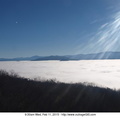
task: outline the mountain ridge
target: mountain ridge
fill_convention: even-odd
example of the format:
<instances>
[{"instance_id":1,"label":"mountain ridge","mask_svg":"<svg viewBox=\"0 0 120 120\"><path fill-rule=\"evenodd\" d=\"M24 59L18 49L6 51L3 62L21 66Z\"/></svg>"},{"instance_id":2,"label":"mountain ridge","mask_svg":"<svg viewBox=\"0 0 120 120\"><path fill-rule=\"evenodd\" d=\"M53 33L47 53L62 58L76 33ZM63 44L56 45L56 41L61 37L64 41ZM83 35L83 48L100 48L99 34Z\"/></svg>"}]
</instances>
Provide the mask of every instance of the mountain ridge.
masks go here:
<instances>
[{"instance_id":1,"label":"mountain ridge","mask_svg":"<svg viewBox=\"0 0 120 120\"><path fill-rule=\"evenodd\" d=\"M69 55L57 55L43 56L37 56L37 55L29 57L23 57L9 58L0 58L0 61L36 61L51 60L58 60L62 61L75 60L90 60L105 59L120 59L120 52L113 52L110 51L106 52L93 53L89 54L83 54Z\"/></svg>"}]
</instances>

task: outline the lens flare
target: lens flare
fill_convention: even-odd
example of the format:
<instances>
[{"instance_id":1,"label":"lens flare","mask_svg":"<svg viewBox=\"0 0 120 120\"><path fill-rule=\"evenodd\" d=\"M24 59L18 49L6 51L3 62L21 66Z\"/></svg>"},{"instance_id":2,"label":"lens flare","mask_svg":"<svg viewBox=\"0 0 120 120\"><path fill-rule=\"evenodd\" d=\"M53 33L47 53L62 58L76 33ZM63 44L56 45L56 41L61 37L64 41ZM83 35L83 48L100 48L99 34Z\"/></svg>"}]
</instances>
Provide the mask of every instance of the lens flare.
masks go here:
<instances>
[{"instance_id":1,"label":"lens flare","mask_svg":"<svg viewBox=\"0 0 120 120\"><path fill-rule=\"evenodd\" d=\"M118 12L111 17L111 21L102 25L98 30L98 31L89 41L86 45L84 44L79 46L79 47L82 52L83 53L87 53L85 52L91 53L95 53L102 52L101 56L99 57L102 58L105 54L106 52L111 51L118 51L119 49L118 50L120 43L119 39L120 41L120 12ZM106 58L108 57L110 56L106 56Z\"/></svg>"}]
</instances>

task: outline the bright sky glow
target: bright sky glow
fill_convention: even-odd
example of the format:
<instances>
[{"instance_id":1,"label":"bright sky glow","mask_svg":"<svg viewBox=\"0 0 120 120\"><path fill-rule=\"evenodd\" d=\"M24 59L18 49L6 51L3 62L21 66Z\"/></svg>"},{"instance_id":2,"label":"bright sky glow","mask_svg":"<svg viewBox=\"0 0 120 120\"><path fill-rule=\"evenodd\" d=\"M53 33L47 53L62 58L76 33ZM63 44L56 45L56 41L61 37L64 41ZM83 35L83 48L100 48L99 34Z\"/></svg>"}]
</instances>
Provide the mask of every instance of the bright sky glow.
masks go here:
<instances>
[{"instance_id":1,"label":"bright sky glow","mask_svg":"<svg viewBox=\"0 0 120 120\"><path fill-rule=\"evenodd\" d=\"M88 41L88 44L84 44L83 42L83 44L79 46L79 49L83 48L82 49L83 54L84 52L89 51L89 53L94 53L103 52L105 53L107 51L118 51L120 46L120 12L118 12L114 15L113 15L110 21L111 22L108 22L104 24L101 26L100 27L93 37L89 40L91 41Z\"/></svg>"}]
</instances>

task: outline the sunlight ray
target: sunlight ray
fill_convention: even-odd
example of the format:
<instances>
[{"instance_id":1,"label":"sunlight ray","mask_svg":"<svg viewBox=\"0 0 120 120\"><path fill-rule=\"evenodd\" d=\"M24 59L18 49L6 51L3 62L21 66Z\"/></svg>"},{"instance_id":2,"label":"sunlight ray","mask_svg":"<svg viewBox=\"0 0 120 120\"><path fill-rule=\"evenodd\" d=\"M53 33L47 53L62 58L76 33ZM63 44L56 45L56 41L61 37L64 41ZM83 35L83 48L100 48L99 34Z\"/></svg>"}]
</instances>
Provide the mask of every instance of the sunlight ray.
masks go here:
<instances>
[{"instance_id":1,"label":"sunlight ray","mask_svg":"<svg viewBox=\"0 0 120 120\"><path fill-rule=\"evenodd\" d=\"M87 44L84 44L84 43L79 46L79 49L83 52L81 53L85 53L89 51L89 53L94 53L103 52L103 55L100 56L100 59L104 56L106 52L111 51L119 51L118 46L120 45L119 41L120 37L120 12L115 13L111 18L111 21L108 22L100 26L100 27L97 32L96 32L94 36L92 36ZM110 56L106 56L107 59Z\"/></svg>"}]
</instances>

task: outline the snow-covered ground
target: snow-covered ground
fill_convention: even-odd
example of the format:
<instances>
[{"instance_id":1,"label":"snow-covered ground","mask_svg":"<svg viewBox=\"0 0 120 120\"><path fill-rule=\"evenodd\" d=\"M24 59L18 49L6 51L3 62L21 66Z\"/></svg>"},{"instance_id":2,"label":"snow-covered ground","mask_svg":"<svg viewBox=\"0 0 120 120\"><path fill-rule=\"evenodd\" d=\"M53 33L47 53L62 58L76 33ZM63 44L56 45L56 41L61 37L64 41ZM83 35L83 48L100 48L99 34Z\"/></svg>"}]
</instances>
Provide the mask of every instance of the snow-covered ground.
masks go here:
<instances>
[{"instance_id":1,"label":"snow-covered ground","mask_svg":"<svg viewBox=\"0 0 120 120\"><path fill-rule=\"evenodd\" d=\"M17 62L13 61L5 62L0 62L0 69L3 69L9 72L9 71L13 71L21 76L29 78L38 78L55 79L58 81L67 82L85 82L94 83L97 85L105 87L120 89L120 60L82 60L80 61L21 61Z\"/></svg>"}]
</instances>

